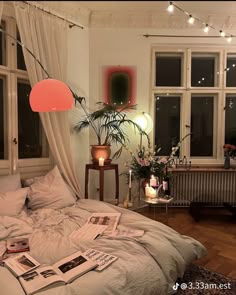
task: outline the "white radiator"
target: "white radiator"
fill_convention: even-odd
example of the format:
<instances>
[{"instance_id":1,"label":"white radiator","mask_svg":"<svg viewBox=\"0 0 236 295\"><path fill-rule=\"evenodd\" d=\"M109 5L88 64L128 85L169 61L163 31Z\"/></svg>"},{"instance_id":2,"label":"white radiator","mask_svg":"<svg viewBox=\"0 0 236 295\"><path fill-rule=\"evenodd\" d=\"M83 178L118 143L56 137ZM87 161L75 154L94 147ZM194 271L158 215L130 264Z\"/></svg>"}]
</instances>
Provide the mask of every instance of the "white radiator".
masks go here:
<instances>
[{"instance_id":1,"label":"white radiator","mask_svg":"<svg viewBox=\"0 0 236 295\"><path fill-rule=\"evenodd\" d=\"M174 199L173 205L183 206L187 206L193 201L201 201L214 203L215 206L221 206L225 202L232 204L236 204L236 171L230 170L224 170L220 169L219 171L215 170L211 171L207 170L203 171L204 170L199 171L195 170L177 171L173 172L173 176L171 182L171 195Z\"/></svg>"}]
</instances>

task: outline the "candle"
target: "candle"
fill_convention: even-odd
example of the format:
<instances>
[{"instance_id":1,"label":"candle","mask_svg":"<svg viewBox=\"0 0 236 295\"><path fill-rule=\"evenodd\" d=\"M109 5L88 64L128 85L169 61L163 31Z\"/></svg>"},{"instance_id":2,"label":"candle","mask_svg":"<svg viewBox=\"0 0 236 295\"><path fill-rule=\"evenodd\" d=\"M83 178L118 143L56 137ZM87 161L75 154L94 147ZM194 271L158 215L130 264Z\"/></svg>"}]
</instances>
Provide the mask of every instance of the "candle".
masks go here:
<instances>
[{"instance_id":1,"label":"candle","mask_svg":"<svg viewBox=\"0 0 236 295\"><path fill-rule=\"evenodd\" d=\"M99 159L99 166L104 166L104 159L105 158L101 157Z\"/></svg>"},{"instance_id":2,"label":"candle","mask_svg":"<svg viewBox=\"0 0 236 295\"><path fill-rule=\"evenodd\" d=\"M156 198L156 190L151 187L149 187L149 197L152 198Z\"/></svg>"},{"instance_id":3,"label":"candle","mask_svg":"<svg viewBox=\"0 0 236 295\"><path fill-rule=\"evenodd\" d=\"M146 184L145 191L145 196L148 197L149 197L149 186L150 185Z\"/></svg>"},{"instance_id":4,"label":"candle","mask_svg":"<svg viewBox=\"0 0 236 295\"><path fill-rule=\"evenodd\" d=\"M131 188L131 176L132 170L129 170L129 188Z\"/></svg>"},{"instance_id":5,"label":"candle","mask_svg":"<svg viewBox=\"0 0 236 295\"><path fill-rule=\"evenodd\" d=\"M156 186L157 184L156 177L155 179L154 175L152 175L150 181L150 186Z\"/></svg>"}]
</instances>

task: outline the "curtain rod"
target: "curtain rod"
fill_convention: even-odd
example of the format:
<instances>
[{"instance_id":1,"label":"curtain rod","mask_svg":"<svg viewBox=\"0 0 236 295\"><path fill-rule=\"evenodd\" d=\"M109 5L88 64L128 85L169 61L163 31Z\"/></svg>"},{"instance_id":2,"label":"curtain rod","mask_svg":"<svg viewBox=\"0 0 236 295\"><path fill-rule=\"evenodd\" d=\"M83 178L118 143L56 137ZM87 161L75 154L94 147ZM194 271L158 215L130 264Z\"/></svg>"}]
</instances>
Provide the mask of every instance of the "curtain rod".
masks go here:
<instances>
[{"instance_id":1,"label":"curtain rod","mask_svg":"<svg viewBox=\"0 0 236 295\"><path fill-rule=\"evenodd\" d=\"M181 38L179 37L184 38L182 37L191 38L223 38L220 36L202 36L192 35L194 36L190 35L166 35L150 34L145 34L141 36L148 38L149 37L172 37Z\"/></svg>"},{"instance_id":2,"label":"curtain rod","mask_svg":"<svg viewBox=\"0 0 236 295\"><path fill-rule=\"evenodd\" d=\"M84 27L77 24L60 16L44 9L34 4L32 4L27 1L19 1L22 2L30 6L38 9L48 14L56 17L60 19L69 23L69 27L71 28L75 26L81 29L84 29Z\"/></svg>"}]
</instances>

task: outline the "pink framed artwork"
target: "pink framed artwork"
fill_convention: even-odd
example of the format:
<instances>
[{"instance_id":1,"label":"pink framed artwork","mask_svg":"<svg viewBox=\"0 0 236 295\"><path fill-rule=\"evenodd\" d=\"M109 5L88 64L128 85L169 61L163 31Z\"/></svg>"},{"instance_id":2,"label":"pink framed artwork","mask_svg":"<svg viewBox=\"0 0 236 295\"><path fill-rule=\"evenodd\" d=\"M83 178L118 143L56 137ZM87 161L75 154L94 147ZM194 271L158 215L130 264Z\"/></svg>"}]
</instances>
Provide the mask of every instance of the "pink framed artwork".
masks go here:
<instances>
[{"instance_id":1,"label":"pink framed artwork","mask_svg":"<svg viewBox=\"0 0 236 295\"><path fill-rule=\"evenodd\" d=\"M110 104L119 106L132 105L136 104L136 67L132 66L103 66L103 94L104 102Z\"/></svg>"}]
</instances>

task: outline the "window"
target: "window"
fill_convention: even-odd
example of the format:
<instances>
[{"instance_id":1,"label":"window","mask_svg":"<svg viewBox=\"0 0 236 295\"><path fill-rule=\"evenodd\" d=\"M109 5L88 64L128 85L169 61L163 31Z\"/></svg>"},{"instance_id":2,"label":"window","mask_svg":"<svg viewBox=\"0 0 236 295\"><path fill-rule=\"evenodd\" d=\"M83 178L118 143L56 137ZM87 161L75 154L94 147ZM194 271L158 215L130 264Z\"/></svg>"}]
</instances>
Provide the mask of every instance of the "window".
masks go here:
<instances>
[{"instance_id":1,"label":"window","mask_svg":"<svg viewBox=\"0 0 236 295\"><path fill-rule=\"evenodd\" d=\"M181 159L185 156L194 164L222 164L224 159L223 145L226 143L236 144L236 50L219 47L205 48L194 48L183 44L182 48L169 47L165 49L164 47L154 47L152 51L152 91L155 127L154 125L154 143L162 148L162 155L169 155L172 147L185 135L191 133L181 146L180 153Z\"/></svg>"},{"instance_id":2,"label":"window","mask_svg":"<svg viewBox=\"0 0 236 295\"><path fill-rule=\"evenodd\" d=\"M31 89L25 64L21 46L17 44L14 39L3 33L0 33L0 42L1 46L0 51L0 136L0 169L4 169L3 174L13 173L16 170L21 171L21 169L29 175L32 170L36 171L41 169L41 164L48 165L52 164L49 158L49 150L47 140L40 121L39 114L32 111L29 104L29 96ZM6 32L20 40L20 36L16 26L15 20L11 18L5 18L1 24Z\"/></svg>"}]
</instances>

